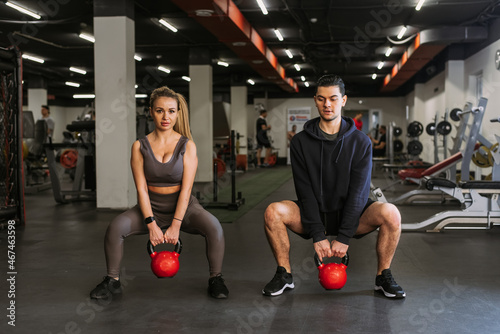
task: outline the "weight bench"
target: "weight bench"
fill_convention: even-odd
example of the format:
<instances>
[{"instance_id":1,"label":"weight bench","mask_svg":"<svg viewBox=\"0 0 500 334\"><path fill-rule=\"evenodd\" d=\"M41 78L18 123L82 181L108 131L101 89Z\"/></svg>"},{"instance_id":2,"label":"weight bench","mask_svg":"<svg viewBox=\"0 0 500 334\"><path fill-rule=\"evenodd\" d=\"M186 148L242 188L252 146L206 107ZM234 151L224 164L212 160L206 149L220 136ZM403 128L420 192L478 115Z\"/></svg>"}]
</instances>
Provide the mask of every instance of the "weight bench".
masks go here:
<instances>
[{"instance_id":1,"label":"weight bench","mask_svg":"<svg viewBox=\"0 0 500 334\"><path fill-rule=\"evenodd\" d=\"M422 182L426 189L430 191L440 191L447 194L460 202L463 210L454 210L444 211L437 214L420 223L406 224L402 224L402 231L410 231L425 230L429 232L438 232L444 228L465 229L489 229L496 225L500 225L500 208L499 204L500 186L500 181L468 181L457 184L447 179L441 178L424 177Z\"/></svg>"}]
</instances>

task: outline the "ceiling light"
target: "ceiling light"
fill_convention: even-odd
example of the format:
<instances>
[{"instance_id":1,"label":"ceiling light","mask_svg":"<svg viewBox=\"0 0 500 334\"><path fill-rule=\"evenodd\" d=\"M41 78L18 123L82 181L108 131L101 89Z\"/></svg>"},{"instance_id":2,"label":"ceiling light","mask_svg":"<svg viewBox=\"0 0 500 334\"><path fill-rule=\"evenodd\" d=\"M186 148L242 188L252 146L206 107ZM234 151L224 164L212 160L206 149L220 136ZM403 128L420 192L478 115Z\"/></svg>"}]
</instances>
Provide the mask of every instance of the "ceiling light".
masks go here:
<instances>
[{"instance_id":1,"label":"ceiling light","mask_svg":"<svg viewBox=\"0 0 500 334\"><path fill-rule=\"evenodd\" d=\"M246 42L240 41L236 41L238 42L233 42L232 45L235 46L246 46Z\"/></svg>"},{"instance_id":2,"label":"ceiling light","mask_svg":"<svg viewBox=\"0 0 500 334\"><path fill-rule=\"evenodd\" d=\"M309 87L310 86L308 82L306 82L304 83L305 87Z\"/></svg>"},{"instance_id":3,"label":"ceiling light","mask_svg":"<svg viewBox=\"0 0 500 334\"><path fill-rule=\"evenodd\" d=\"M191 78L187 76L182 76L182 79L188 82L192 81L191 80Z\"/></svg>"},{"instance_id":4,"label":"ceiling light","mask_svg":"<svg viewBox=\"0 0 500 334\"><path fill-rule=\"evenodd\" d=\"M87 72L85 70L75 67L70 67L69 70L80 74L85 75Z\"/></svg>"},{"instance_id":5,"label":"ceiling light","mask_svg":"<svg viewBox=\"0 0 500 334\"><path fill-rule=\"evenodd\" d=\"M66 85L74 87L80 87L80 84L79 83L71 82L65 82Z\"/></svg>"},{"instance_id":6,"label":"ceiling light","mask_svg":"<svg viewBox=\"0 0 500 334\"><path fill-rule=\"evenodd\" d=\"M28 15L33 17L37 19L41 19L41 16L38 14L34 12L8 1L8 2L4 3L8 6L20 12Z\"/></svg>"},{"instance_id":7,"label":"ceiling light","mask_svg":"<svg viewBox=\"0 0 500 334\"><path fill-rule=\"evenodd\" d=\"M371 76L374 81L377 77L377 74L375 73L373 74L371 75L373 76Z\"/></svg>"},{"instance_id":8,"label":"ceiling light","mask_svg":"<svg viewBox=\"0 0 500 334\"><path fill-rule=\"evenodd\" d=\"M84 33L80 33L79 36L80 38L84 39L93 43L95 43L95 39L94 36Z\"/></svg>"},{"instance_id":9,"label":"ceiling light","mask_svg":"<svg viewBox=\"0 0 500 334\"><path fill-rule=\"evenodd\" d=\"M213 16L211 15L215 12L213 10L207 9L197 9L199 10L195 10L195 15L201 17L206 17Z\"/></svg>"},{"instance_id":10,"label":"ceiling light","mask_svg":"<svg viewBox=\"0 0 500 334\"><path fill-rule=\"evenodd\" d=\"M307 81L306 80L305 76L301 76L301 80L303 81Z\"/></svg>"},{"instance_id":11,"label":"ceiling light","mask_svg":"<svg viewBox=\"0 0 500 334\"><path fill-rule=\"evenodd\" d=\"M416 11L419 11L423 5L425 1L426 0L420 0L415 8Z\"/></svg>"},{"instance_id":12,"label":"ceiling light","mask_svg":"<svg viewBox=\"0 0 500 334\"><path fill-rule=\"evenodd\" d=\"M248 79L247 82L248 83L251 85L255 85L255 83L252 79Z\"/></svg>"},{"instance_id":13,"label":"ceiling light","mask_svg":"<svg viewBox=\"0 0 500 334\"><path fill-rule=\"evenodd\" d=\"M282 35L278 29L274 29L274 32L279 40L279 41L283 41L284 39Z\"/></svg>"},{"instance_id":14,"label":"ceiling light","mask_svg":"<svg viewBox=\"0 0 500 334\"><path fill-rule=\"evenodd\" d=\"M389 57L393 50L393 48L391 47L389 47L386 52L385 55L387 57Z\"/></svg>"},{"instance_id":15,"label":"ceiling light","mask_svg":"<svg viewBox=\"0 0 500 334\"><path fill-rule=\"evenodd\" d=\"M295 69L298 71L302 70L301 69L299 65L298 64L294 64Z\"/></svg>"},{"instance_id":16,"label":"ceiling light","mask_svg":"<svg viewBox=\"0 0 500 334\"><path fill-rule=\"evenodd\" d=\"M230 65L226 62L222 61L218 61L217 64L224 67L228 67Z\"/></svg>"},{"instance_id":17,"label":"ceiling light","mask_svg":"<svg viewBox=\"0 0 500 334\"><path fill-rule=\"evenodd\" d=\"M139 87L136 83L134 87L135 87L136 90L138 87Z\"/></svg>"},{"instance_id":18,"label":"ceiling light","mask_svg":"<svg viewBox=\"0 0 500 334\"><path fill-rule=\"evenodd\" d=\"M163 19L161 19L160 18L159 23L163 25L175 33L176 32L179 30L168 22Z\"/></svg>"},{"instance_id":19,"label":"ceiling light","mask_svg":"<svg viewBox=\"0 0 500 334\"><path fill-rule=\"evenodd\" d=\"M293 58L293 54L291 53L289 49L285 49L285 53L287 54L289 58Z\"/></svg>"},{"instance_id":20,"label":"ceiling light","mask_svg":"<svg viewBox=\"0 0 500 334\"><path fill-rule=\"evenodd\" d=\"M264 4L262 0L256 0L263 14L263 15L267 15L268 13L267 9Z\"/></svg>"},{"instance_id":21,"label":"ceiling light","mask_svg":"<svg viewBox=\"0 0 500 334\"><path fill-rule=\"evenodd\" d=\"M310 19L310 22L313 23L317 23L318 19L314 17Z\"/></svg>"},{"instance_id":22,"label":"ceiling light","mask_svg":"<svg viewBox=\"0 0 500 334\"><path fill-rule=\"evenodd\" d=\"M171 70L163 66L158 66L158 67L157 69L164 72L169 73L171 72Z\"/></svg>"},{"instance_id":23,"label":"ceiling light","mask_svg":"<svg viewBox=\"0 0 500 334\"><path fill-rule=\"evenodd\" d=\"M26 59L43 64L45 60L34 56L26 55L28 54L23 54L22 57L24 59Z\"/></svg>"},{"instance_id":24,"label":"ceiling light","mask_svg":"<svg viewBox=\"0 0 500 334\"><path fill-rule=\"evenodd\" d=\"M380 61L377 67L378 69L382 69L383 65L384 67L384 62L382 61Z\"/></svg>"},{"instance_id":25,"label":"ceiling light","mask_svg":"<svg viewBox=\"0 0 500 334\"><path fill-rule=\"evenodd\" d=\"M91 99L95 98L95 94L74 94L73 97L75 99Z\"/></svg>"},{"instance_id":26,"label":"ceiling light","mask_svg":"<svg viewBox=\"0 0 500 334\"><path fill-rule=\"evenodd\" d=\"M134 55L134 59L137 61L142 61L142 58L140 56L136 55Z\"/></svg>"},{"instance_id":27,"label":"ceiling light","mask_svg":"<svg viewBox=\"0 0 500 334\"><path fill-rule=\"evenodd\" d=\"M147 98L147 94L135 94L135 98Z\"/></svg>"},{"instance_id":28,"label":"ceiling light","mask_svg":"<svg viewBox=\"0 0 500 334\"><path fill-rule=\"evenodd\" d=\"M401 30L397 36L398 39L401 39L404 35L407 29L406 25L405 27L404 25Z\"/></svg>"}]
</instances>

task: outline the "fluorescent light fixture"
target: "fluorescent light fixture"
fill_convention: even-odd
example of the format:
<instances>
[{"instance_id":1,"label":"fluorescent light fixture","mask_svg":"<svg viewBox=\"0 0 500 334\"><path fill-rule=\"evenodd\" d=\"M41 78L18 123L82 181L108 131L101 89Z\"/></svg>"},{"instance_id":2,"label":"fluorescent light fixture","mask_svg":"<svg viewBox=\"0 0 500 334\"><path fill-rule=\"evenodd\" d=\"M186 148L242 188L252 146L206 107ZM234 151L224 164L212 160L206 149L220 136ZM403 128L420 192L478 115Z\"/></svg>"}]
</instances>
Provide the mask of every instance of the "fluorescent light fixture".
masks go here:
<instances>
[{"instance_id":1,"label":"fluorescent light fixture","mask_svg":"<svg viewBox=\"0 0 500 334\"><path fill-rule=\"evenodd\" d=\"M425 1L426 0L420 0L415 8L416 11L419 11L423 5Z\"/></svg>"},{"instance_id":2,"label":"fluorescent light fixture","mask_svg":"<svg viewBox=\"0 0 500 334\"><path fill-rule=\"evenodd\" d=\"M302 70L301 69L299 65L298 64L294 64L295 69L298 71Z\"/></svg>"},{"instance_id":3,"label":"fluorescent light fixture","mask_svg":"<svg viewBox=\"0 0 500 334\"><path fill-rule=\"evenodd\" d=\"M37 19L41 19L41 16L38 14L34 12L8 1L8 2L4 3L8 6L20 12L28 15L33 17Z\"/></svg>"},{"instance_id":4,"label":"fluorescent light fixture","mask_svg":"<svg viewBox=\"0 0 500 334\"><path fill-rule=\"evenodd\" d=\"M274 29L274 32L279 40L279 41L283 41L284 39L282 35L278 29Z\"/></svg>"},{"instance_id":5,"label":"fluorescent light fixture","mask_svg":"<svg viewBox=\"0 0 500 334\"><path fill-rule=\"evenodd\" d=\"M255 83L252 79L248 79L247 82L248 83L251 85L255 85Z\"/></svg>"},{"instance_id":6,"label":"fluorescent light fixture","mask_svg":"<svg viewBox=\"0 0 500 334\"><path fill-rule=\"evenodd\" d=\"M134 87L135 87L136 90L138 87L139 87L136 83Z\"/></svg>"},{"instance_id":7,"label":"fluorescent light fixture","mask_svg":"<svg viewBox=\"0 0 500 334\"><path fill-rule=\"evenodd\" d=\"M74 94L73 97L75 99L91 99L95 98L95 94Z\"/></svg>"},{"instance_id":8,"label":"fluorescent light fixture","mask_svg":"<svg viewBox=\"0 0 500 334\"><path fill-rule=\"evenodd\" d=\"M268 13L267 9L264 4L262 0L256 0L263 14L263 15L267 15Z\"/></svg>"},{"instance_id":9,"label":"fluorescent light fixture","mask_svg":"<svg viewBox=\"0 0 500 334\"><path fill-rule=\"evenodd\" d=\"M85 75L87 72L84 70L80 68L74 67L70 67L69 70L80 74Z\"/></svg>"},{"instance_id":10,"label":"fluorescent light fixture","mask_svg":"<svg viewBox=\"0 0 500 334\"><path fill-rule=\"evenodd\" d=\"M134 55L134 59L137 61L142 61L142 58L140 56L136 55Z\"/></svg>"},{"instance_id":11,"label":"fluorescent light fixture","mask_svg":"<svg viewBox=\"0 0 500 334\"><path fill-rule=\"evenodd\" d=\"M393 50L393 48L391 47L389 47L386 52L385 55L387 57L389 57Z\"/></svg>"},{"instance_id":12,"label":"fluorescent light fixture","mask_svg":"<svg viewBox=\"0 0 500 334\"><path fill-rule=\"evenodd\" d=\"M310 86L308 82L306 82L304 83L305 87L309 87Z\"/></svg>"},{"instance_id":13,"label":"fluorescent light fixture","mask_svg":"<svg viewBox=\"0 0 500 334\"><path fill-rule=\"evenodd\" d=\"M26 59L43 64L45 60L42 59L37 57L25 54L23 54L22 57L24 59Z\"/></svg>"},{"instance_id":14,"label":"fluorescent light fixture","mask_svg":"<svg viewBox=\"0 0 500 334\"><path fill-rule=\"evenodd\" d=\"M384 62L382 61L380 61L377 67L378 69L382 69L384 65Z\"/></svg>"},{"instance_id":15,"label":"fluorescent light fixture","mask_svg":"<svg viewBox=\"0 0 500 334\"><path fill-rule=\"evenodd\" d=\"M285 52L289 58L293 58L293 55L288 48L287 50L286 48Z\"/></svg>"},{"instance_id":16,"label":"fluorescent light fixture","mask_svg":"<svg viewBox=\"0 0 500 334\"><path fill-rule=\"evenodd\" d=\"M221 66L227 67L230 65L226 62L222 61L218 61L217 64Z\"/></svg>"},{"instance_id":17,"label":"fluorescent light fixture","mask_svg":"<svg viewBox=\"0 0 500 334\"><path fill-rule=\"evenodd\" d=\"M303 81L307 81L306 80L305 76L301 76L301 80Z\"/></svg>"},{"instance_id":18,"label":"fluorescent light fixture","mask_svg":"<svg viewBox=\"0 0 500 334\"><path fill-rule=\"evenodd\" d=\"M182 79L188 82L192 81L191 80L191 78L187 76L182 76Z\"/></svg>"},{"instance_id":19,"label":"fluorescent light fixture","mask_svg":"<svg viewBox=\"0 0 500 334\"><path fill-rule=\"evenodd\" d=\"M80 38L84 39L93 43L95 43L95 39L94 36L84 33L80 33L79 36Z\"/></svg>"},{"instance_id":20,"label":"fluorescent light fixture","mask_svg":"<svg viewBox=\"0 0 500 334\"><path fill-rule=\"evenodd\" d=\"M158 67L157 69L164 72L169 73L171 72L171 70L163 66L158 66Z\"/></svg>"},{"instance_id":21,"label":"fluorescent light fixture","mask_svg":"<svg viewBox=\"0 0 500 334\"><path fill-rule=\"evenodd\" d=\"M161 19L160 18L159 23L163 25L173 32L174 32L174 33L178 31L178 29L168 22L163 19Z\"/></svg>"},{"instance_id":22,"label":"fluorescent light fixture","mask_svg":"<svg viewBox=\"0 0 500 334\"><path fill-rule=\"evenodd\" d=\"M66 85L74 87L80 87L80 84L79 83L71 82L65 82Z\"/></svg>"},{"instance_id":23,"label":"fluorescent light fixture","mask_svg":"<svg viewBox=\"0 0 500 334\"><path fill-rule=\"evenodd\" d=\"M375 73L373 74L371 75L373 76L371 76L374 81L377 77L377 74Z\"/></svg>"},{"instance_id":24,"label":"fluorescent light fixture","mask_svg":"<svg viewBox=\"0 0 500 334\"><path fill-rule=\"evenodd\" d=\"M407 27L405 26L403 26L401 30L397 36L398 39L401 39L404 35L407 30Z\"/></svg>"},{"instance_id":25,"label":"fluorescent light fixture","mask_svg":"<svg viewBox=\"0 0 500 334\"><path fill-rule=\"evenodd\" d=\"M147 98L147 94L135 94L135 98Z\"/></svg>"}]
</instances>

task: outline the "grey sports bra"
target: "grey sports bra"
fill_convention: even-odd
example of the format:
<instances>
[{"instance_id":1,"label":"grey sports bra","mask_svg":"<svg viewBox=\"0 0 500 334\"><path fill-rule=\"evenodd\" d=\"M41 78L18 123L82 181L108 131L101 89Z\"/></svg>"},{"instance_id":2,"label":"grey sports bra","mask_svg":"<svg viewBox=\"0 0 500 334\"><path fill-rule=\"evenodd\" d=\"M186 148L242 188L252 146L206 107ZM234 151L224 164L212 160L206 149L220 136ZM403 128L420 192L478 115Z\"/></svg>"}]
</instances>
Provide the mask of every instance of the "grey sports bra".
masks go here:
<instances>
[{"instance_id":1,"label":"grey sports bra","mask_svg":"<svg viewBox=\"0 0 500 334\"><path fill-rule=\"evenodd\" d=\"M147 136L139 140L140 144L140 150L143 156L144 173L148 186L164 187L180 185L182 181L183 171L183 158L186 148L186 143L190 140L182 135L179 140L169 161L165 163L158 161L154 154Z\"/></svg>"}]
</instances>

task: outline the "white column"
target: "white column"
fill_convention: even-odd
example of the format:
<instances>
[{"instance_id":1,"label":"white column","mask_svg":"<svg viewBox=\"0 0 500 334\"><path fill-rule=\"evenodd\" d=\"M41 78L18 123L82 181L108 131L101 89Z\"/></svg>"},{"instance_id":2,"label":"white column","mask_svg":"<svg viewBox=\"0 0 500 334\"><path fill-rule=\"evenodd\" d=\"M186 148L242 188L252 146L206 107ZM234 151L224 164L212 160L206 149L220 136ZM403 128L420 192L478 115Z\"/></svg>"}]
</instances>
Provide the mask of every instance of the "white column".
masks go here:
<instances>
[{"instance_id":1,"label":"white column","mask_svg":"<svg viewBox=\"0 0 500 334\"><path fill-rule=\"evenodd\" d=\"M134 57L135 47L134 20L124 16L96 16L94 20L94 35L96 40L94 49L95 65L96 148L97 198L97 207L119 209L131 207L136 204L136 189L133 181L130 164L131 152L131 147L136 138L135 122L136 116L135 89L135 66Z\"/></svg>"},{"instance_id":2,"label":"white column","mask_svg":"<svg viewBox=\"0 0 500 334\"><path fill-rule=\"evenodd\" d=\"M445 63L445 85L444 89L445 97L445 105L449 112L454 108L462 108L465 104L465 79L464 60L451 60Z\"/></svg>"},{"instance_id":3,"label":"white column","mask_svg":"<svg viewBox=\"0 0 500 334\"><path fill-rule=\"evenodd\" d=\"M213 173L212 169L213 161L213 99L212 80L213 74L211 65L189 65L189 75L191 79L189 86L190 125L194 141L197 147L198 163L198 167L195 182L211 182L213 178Z\"/></svg>"},{"instance_id":4,"label":"white column","mask_svg":"<svg viewBox=\"0 0 500 334\"><path fill-rule=\"evenodd\" d=\"M240 145L245 147L240 149L238 154L243 155L247 155L247 113L247 86L231 86L230 97L231 95L231 130L234 130L242 136L243 136L240 140Z\"/></svg>"}]
</instances>

